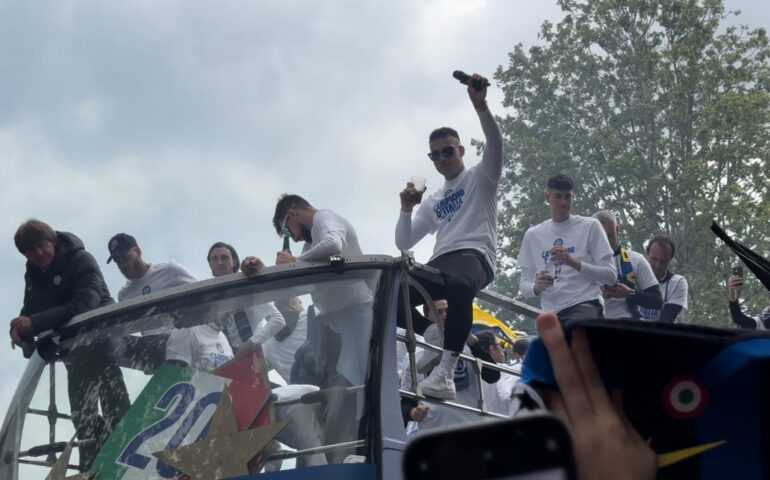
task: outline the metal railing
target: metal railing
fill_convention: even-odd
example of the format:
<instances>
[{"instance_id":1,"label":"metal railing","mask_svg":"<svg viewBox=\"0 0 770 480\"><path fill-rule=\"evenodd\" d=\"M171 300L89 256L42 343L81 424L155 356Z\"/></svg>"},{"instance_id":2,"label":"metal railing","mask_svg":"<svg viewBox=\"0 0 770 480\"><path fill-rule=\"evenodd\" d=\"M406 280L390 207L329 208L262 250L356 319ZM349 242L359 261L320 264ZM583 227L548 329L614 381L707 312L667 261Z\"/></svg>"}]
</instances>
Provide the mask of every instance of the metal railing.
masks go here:
<instances>
[{"instance_id":1,"label":"metal railing","mask_svg":"<svg viewBox=\"0 0 770 480\"><path fill-rule=\"evenodd\" d=\"M405 316L406 324L405 335L397 334L397 340L406 344L411 378L410 390L399 389L399 394L403 397L446 406L455 409L490 417L506 418L506 416L488 410L484 396L481 372L483 368L494 370L519 377L519 373L506 366L488 362L460 352L460 357L470 364L474 370L479 394L476 407L434 398L422 394L417 375L416 347L443 354L443 345L438 346L416 339L411 311L410 287L415 289L422 297L429 309L430 315L435 318L439 317L432 298L425 288L410 274L416 267L414 259L410 252L402 252L402 276L401 280L402 306ZM488 290L482 290L476 297L519 314L534 318L539 314L540 310L526 304ZM444 335L443 328L440 321L435 323L441 339ZM423 270L440 274L437 270L422 265Z\"/></svg>"}]
</instances>

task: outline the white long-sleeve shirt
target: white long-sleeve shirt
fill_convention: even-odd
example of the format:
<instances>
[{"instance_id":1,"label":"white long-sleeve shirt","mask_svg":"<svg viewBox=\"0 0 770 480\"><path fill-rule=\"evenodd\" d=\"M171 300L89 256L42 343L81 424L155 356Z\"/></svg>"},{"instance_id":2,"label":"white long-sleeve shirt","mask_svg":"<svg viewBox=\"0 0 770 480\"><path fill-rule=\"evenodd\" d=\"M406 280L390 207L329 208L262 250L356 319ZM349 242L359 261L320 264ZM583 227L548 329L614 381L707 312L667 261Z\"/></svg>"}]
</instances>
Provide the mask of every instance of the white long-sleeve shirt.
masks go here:
<instances>
[{"instance_id":1,"label":"white long-sleeve shirt","mask_svg":"<svg viewBox=\"0 0 770 480\"><path fill-rule=\"evenodd\" d=\"M615 285L617 273L613 258L613 253L601 224L596 219L572 215L567 220L557 223L550 219L527 230L524 237L519 255L518 264L521 270L520 293L526 298L535 296L534 287L537 274L542 270L559 271L553 285L545 289L541 294L541 309L556 312L585 301L596 300L604 304L600 289L600 284ZM559 262L555 264L550 258L550 249L558 245L565 247L571 256L582 262L580 271Z\"/></svg>"},{"instance_id":2,"label":"white long-sleeve shirt","mask_svg":"<svg viewBox=\"0 0 770 480\"><path fill-rule=\"evenodd\" d=\"M346 219L329 210L320 209L315 212L311 232L312 242L305 242L302 252L296 259L304 261L328 262L331 255L348 256L361 255L362 251L355 230L350 222ZM353 281L344 281L339 283L318 285L312 295L314 305L323 315L352 305L356 305L372 301L373 297L371 291L364 281L357 280Z\"/></svg>"},{"instance_id":3,"label":"white long-sleeve shirt","mask_svg":"<svg viewBox=\"0 0 770 480\"><path fill-rule=\"evenodd\" d=\"M411 212L401 212L396 226L395 237L396 244L399 250L408 250L426 235L436 233L436 242L431 259L450 252L465 249L473 249L482 253L494 273L496 265L497 231L497 196L498 186L502 173L503 158L502 137L499 127L489 109L484 109L479 116L486 143L481 162L469 169L465 169L454 179L445 181L442 187L423 200L413 219Z\"/></svg>"}]
</instances>

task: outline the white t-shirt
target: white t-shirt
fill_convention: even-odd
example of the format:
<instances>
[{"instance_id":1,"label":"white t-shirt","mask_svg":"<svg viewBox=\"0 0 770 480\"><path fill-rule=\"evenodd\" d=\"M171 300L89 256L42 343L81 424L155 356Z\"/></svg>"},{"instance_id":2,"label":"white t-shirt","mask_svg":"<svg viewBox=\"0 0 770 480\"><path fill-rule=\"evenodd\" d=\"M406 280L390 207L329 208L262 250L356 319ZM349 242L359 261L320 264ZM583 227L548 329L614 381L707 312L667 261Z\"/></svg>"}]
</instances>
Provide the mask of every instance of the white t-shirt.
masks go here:
<instances>
[{"instance_id":1,"label":"white t-shirt","mask_svg":"<svg viewBox=\"0 0 770 480\"><path fill-rule=\"evenodd\" d=\"M299 316L295 328L289 336L280 341L273 336L262 344L262 348L268 367L274 369L288 382L290 378L291 369L295 360L295 354L299 347L307 340L307 314L303 311ZM268 321L263 320L260 326Z\"/></svg>"},{"instance_id":2,"label":"white t-shirt","mask_svg":"<svg viewBox=\"0 0 770 480\"><path fill-rule=\"evenodd\" d=\"M682 309L680 315L686 311L688 306L688 284L686 280L683 276L674 273L669 279L659 284L663 300L663 306L659 309L640 308L640 312L642 316L642 320L653 321L659 321L662 308L667 304L681 305Z\"/></svg>"},{"instance_id":3,"label":"white t-shirt","mask_svg":"<svg viewBox=\"0 0 770 480\"><path fill-rule=\"evenodd\" d=\"M554 284L541 293L541 309L548 311L557 312L574 305L591 300L603 301L599 284L615 284L617 274L613 260L613 253L601 224L596 219L572 215L567 220L557 223L550 219L527 230L524 236L518 260L518 264L521 270L520 293L527 298L535 296L534 287L536 276L541 270L548 270L555 278ZM556 246L564 246L571 256L580 260L584 264L580 272L560 262L555 263L550 260L550 249ZM599 275L593 279L588 270L596 270ZM586 264L597 268L584 268Z\"/></svg>"},{"instance_id":4,"label":"white t-shirt","mask_svg":"<svg viewBox=\"0 0 770 480\"><path fill-rule=\"evenodd\" d=\"M145 275L141 278L128 280L124 286L120 289L118 296L118 301L123 301L178 286L196 282L197 280L189 271L182 266L174 262L165 262L161 263L153 263ZM143 335L147 335L168 334L172 330L169 328L159 328L142 332Z\"/></svg>"},{"instance_id":5,"label":"white t-shirt","mask_svg":"<svg viewBox=\"0 0 770 480\"><path fill-rule=\"evenodd\" d=\"M643 254L631 250L627 250L630 258L636 283L636 291L642 291L659 284L649 264ZM612 319L634 318L625 299L612 298L610 299L605 299L605 317ZM613 256L619 278L621 274L621 254Z\"/></svg>"},{"instance_id":6,"label":"white t-shirt","mask_svg":"<svg viewBox=\"0 0 770 480\"><path fill-rule=\"evenodd\" d=\"M423 199L413 219L411 213L401 211L396 228L396 245L401 250L408 250L426 235L436 233L436 241L431 259L450 252L466 249L473 249L482 253L493 272L496 268L497 228L497 191L502 172L502 139L499 127L490 111L486 109L478 114L486 139L486 145L481 162L471 168L465 169L454 179L445 181L442 187Z\"/></svg>"},{"instance_id":7,"label":"white t-shirt","mask_svg":"<svg viewBox=\"0 0 770 480\"><path fill-rule=\"evenodd\" d=\"M329 210L317 210L313 217L313 225L311 231L312 242L305 242L302 253L297 260L316 262L328 262L330 256L339 255L344 257L362 254L356 233L351 223L346 219ZM315 307L323 314L339 310L348 306L356 305L372 301L373 297L371 291L364 281L356 280L331 283L327 285L319 285L311 296Z\"/></svg>"},{"instance_id":8,"label":"white t-shirt","mask_svg":"<svg viewBox=\"0 0 770 480\"><path fill-rule=\"evenodd\" d=\"M224 334L219 330L207 324L181 329L173 329L166 345L166 360L177 360L186 363L189 367L203 371L210 372L221 366L234 358L233 352Z\"/></svg>"},{"instance_id":9,"label":"white t-shirt","mask_svg":"<svg viewBox=\"0 0 770 480\"><path fill-rule=\"evenodd\" d=\"M253 334L248 338L256 345L261 345L281 330L285 325L285 321L282 315L272 303L253 305L243 310L246 315ZM233 347L237 348L242 344L234 317L226 325L225 329Z\"/></svg>"}]
</instances>

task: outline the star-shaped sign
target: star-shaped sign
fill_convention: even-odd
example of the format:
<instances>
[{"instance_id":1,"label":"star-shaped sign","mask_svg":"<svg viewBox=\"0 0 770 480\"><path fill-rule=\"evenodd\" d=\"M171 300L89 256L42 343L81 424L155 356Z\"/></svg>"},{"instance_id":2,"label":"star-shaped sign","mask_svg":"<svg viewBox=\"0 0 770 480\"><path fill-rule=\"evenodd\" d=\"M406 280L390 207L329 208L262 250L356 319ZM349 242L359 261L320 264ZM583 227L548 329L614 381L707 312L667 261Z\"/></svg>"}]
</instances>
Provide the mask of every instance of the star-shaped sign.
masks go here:
<instances>
[{"instance_id":1,"label":"star-shaped sign","mask_svg":"<svg viewBox=\"0 0 770 480\"><path fill-rule=\"evenodd\" d=\"M89 480L95 476L97 472L86 472L65 478L73 446L74 436L73 439L69 442L52 469L45 478L45 480Z\"/></svg>"},{"instance_id":2,"label":"star-shaped sign","mask_svg":"<svg viewBox=\"0 0 770 480\"><path fill-rule=\"evenodd\" d=\"M238 431L232 404L232 399L226 388L222 394L213 417L205 440L170 450L155 452L153 456L187 474L191 480L208 480L249 475L247 463L258 453L287 425L288 421L273 423L260 428Z\"/></svg>"}]
</instances>

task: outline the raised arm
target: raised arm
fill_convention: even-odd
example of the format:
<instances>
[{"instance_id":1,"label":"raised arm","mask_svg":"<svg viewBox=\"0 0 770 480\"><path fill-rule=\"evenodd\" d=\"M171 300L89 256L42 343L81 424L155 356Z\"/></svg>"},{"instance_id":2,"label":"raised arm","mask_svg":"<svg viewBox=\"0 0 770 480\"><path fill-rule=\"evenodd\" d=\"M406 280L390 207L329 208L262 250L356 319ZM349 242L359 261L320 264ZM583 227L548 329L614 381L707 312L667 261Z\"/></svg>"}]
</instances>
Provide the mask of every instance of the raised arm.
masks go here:
<instances>
[{"instance_id":1,"label":"raised arm","mask_svg":"<svg viewBox=\"0 0 770 480\"><path fill-rule=\"evenodd\" d=\"M757 329L757 323L755 319L749 316L744 314L741 310L739 303L737 302L729 302L729 308L730 312L733 322L742 328L747 329Z\"/></svg>"},{"instance_id":2,"label":"raised arm","mask_svg":"<svg viewBox=\"0 0 770 480\"><path fill-rule=\"evenodd\" d=\"M501 177L502 173L503 159L503 141L501 131L494 117L488 107L486 100L488 79L478 74L474 74L473 79L478 81L482 86L481 90L476 90L473 86L473 81L468 82L468 94L474 107L478 114L482 129L485 136L485 147L482 158L481 167L488 178L497 183Z\"/></svg>"}]
</instances>

